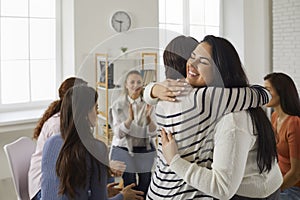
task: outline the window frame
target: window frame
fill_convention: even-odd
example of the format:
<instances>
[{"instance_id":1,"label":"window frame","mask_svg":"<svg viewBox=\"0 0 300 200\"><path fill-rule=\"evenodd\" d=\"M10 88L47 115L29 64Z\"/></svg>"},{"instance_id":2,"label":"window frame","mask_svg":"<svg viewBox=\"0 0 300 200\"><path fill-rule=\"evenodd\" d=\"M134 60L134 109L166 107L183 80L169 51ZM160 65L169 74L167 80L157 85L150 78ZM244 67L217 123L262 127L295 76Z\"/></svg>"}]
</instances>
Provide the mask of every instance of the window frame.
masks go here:
<instances>
[{"instance_id":1,"label":"window frame","mask_svg":"<svg viewBox=\"0 0 300 200\"><path fill-rule=\"evenodd\" d=\"M182 31L183 29L182 33L178 33L178 34L182 34L188 36L190 36L190 26L194 24L190 24L190 2L185 0L181 0L182 4ZM164 22L161 22L160 20L160 16L158 22L158 23L160 30L160 32L163 31L165 31L165 33L160 33L161 34L159 35L164 35L164 38L159 38L166 42L165 46L170 41L166 41L166 32L169 30L165 29L161 29L162 26L166 27L168 25L179 25L181 24L167 22L166 18ZM222 20L223 8L223 4L222 0L218 0L219 2L219 35L217 36L221 36L223 32L222 27L223 22ZM205 24L202 26L206 27L210 27L212 25ZM160 6L159 4L159 14L161 13ZM166 16L166 8L165 11L163 12ZM160 48L162 48L163 49L165 47L160 46ZM168 0L163 0L165 2ZM210 0L206 0L204 1L208 1ZM195 38L197 37L193 36L191 37L195 37ZM166 5L163 6L166 7Z\"/></svg>"},{"instance_id":2,"label":"window frame","mask_svg":"<svg viewBox=\"0 0 300 200\"><path fill-rule=\"evenodd\" d=\"M159 16L158 16L159 38L159 64L163 66L163 52L166 46L171 40L177 36L182 34L183 35L190 36L190 4L189 0L181 0L182 4L182 33L176 32L169 30L165 29L167 25L178 25L177 23L173 23L167 22L166 17L166 1L168 0L159 0L158 9ZM223 2L222 0L218 0L219 2L219 35L217 36L222 36L223 34L223 17L222 19L223 13ZM165 78L165 76L164 69L160 69L160 80ZM160 14L164 14L165 16L161 17L165 20L162 23ZM163 12L161 6L161 2L165 3L162 6L165 10ZM172 36L172 38L168 38L168 36L169 32ZM198 40L195 36L191 36L193 37ZM208 27L211 25L204 25Z\"/></svg>"},{"instance_id":3,"label":"window frame","mask_svg":"<svg viewBox=\"0 0 300 200\"><path fill-rule=\"evenodd\" d=\"M62 40L61 42L62 34L61 30L62 19L61 15L62 3L60 0L55 0L56 2L56 33L55 31L56 37L56 61L55 88L57 88L59 85L61 81L62 75L61 59L62 57L61 53L62 51L61 46L62 48ZM30 96L30 100L31 101L22 103L2 104L1 100L0 102L0 113L24 111L28 110L45 109L54 99L45 100L39 101L32 101ZM55 89L55 98L58 98L57 89ZM0 100L2 95L1 90L1 86L0 89ZM0 74L1 72L1 65L0 67ZM0 82L1 80L1 75L0 77Z\"/></svg>"}]
</instances>

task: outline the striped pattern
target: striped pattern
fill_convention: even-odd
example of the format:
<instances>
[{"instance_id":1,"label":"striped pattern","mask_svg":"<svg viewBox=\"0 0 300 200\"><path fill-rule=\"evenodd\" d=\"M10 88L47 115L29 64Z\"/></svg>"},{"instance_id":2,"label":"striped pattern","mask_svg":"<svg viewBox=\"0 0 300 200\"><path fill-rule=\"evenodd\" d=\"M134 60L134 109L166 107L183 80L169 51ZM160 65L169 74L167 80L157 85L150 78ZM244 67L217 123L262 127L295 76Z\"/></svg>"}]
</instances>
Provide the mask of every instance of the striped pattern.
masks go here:
<instances>
[{"instance_id":1,"label":"striped pattern","mask_svg":"<svg viewBox=\"0 0 300 200\"><path fill-rule=\"evenodd\" d=\"M213 161L213 136L214 128L218 120L221 116L230 112L238 111L267 103L269 99L267 91L262 86L253 86L250 88L237 88L233 89L217 88L210 87L193 89L188 95L179 98L177 102L170 102L160 101L156 109L157 123L160 129L165 128L168 132L172 132L176 140L181 157L193 163L197 163L198 165L210 168ZM208 196L188 185L180 178L176 174L170 170L162 154L161 147L161 141L160 132L158 132L158 144L157 159L155 169L148 192L147 199L155 200L162 199L213 199Z\"/></svg>"}]
</instances>

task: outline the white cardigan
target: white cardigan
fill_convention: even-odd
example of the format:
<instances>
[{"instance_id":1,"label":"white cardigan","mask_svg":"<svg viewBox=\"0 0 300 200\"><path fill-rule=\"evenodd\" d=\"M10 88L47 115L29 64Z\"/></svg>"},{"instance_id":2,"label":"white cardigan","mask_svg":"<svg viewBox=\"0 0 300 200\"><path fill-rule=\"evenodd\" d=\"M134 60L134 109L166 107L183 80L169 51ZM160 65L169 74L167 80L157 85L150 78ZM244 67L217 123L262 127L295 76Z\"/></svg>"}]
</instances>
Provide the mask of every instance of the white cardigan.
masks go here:
<instances>
[{"instance_id":1,"label":"white cardigan","mask_svg":"<svg viewBox=\"0 0 300 200\"><path fill-rule=\"evenodd\" d=\"M257 150L257 138L253 133L253 125L250 115L245 111L240 111L242 112L231 113L224 116L216 126L216 132L214 138L214 148L212 169L205 168L189 162L183 159L177 154L172 160L170 166L171 170L173 171L188 184L197 189L216 198L223 199L229 199L235 194L246 197L257 198L263 198L268 196L277 190L280 186L283 180L277 162L273 164L271 171L268 173L264 172L260 175L256 160Z\"/></svg>"}]
</instances>

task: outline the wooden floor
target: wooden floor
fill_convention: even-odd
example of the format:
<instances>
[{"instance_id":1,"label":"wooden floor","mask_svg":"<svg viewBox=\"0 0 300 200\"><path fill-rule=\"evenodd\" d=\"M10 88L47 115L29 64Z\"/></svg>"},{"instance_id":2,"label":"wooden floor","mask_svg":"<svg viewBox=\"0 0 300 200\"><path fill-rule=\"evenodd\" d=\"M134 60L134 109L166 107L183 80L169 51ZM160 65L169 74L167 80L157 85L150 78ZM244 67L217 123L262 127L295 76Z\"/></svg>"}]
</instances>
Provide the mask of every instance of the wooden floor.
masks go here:
<instances>
[{"instance_id":1,"label":"wooden floor","mask_svg":"<svg viewBox=\"0 0 300 200\"><path fill-rule=\"evenodd\" d=\"M6 179L1 179L0 182L0 200L17 200L17 199L14 188L11 177Z\"/></svg>"}]
</instances>

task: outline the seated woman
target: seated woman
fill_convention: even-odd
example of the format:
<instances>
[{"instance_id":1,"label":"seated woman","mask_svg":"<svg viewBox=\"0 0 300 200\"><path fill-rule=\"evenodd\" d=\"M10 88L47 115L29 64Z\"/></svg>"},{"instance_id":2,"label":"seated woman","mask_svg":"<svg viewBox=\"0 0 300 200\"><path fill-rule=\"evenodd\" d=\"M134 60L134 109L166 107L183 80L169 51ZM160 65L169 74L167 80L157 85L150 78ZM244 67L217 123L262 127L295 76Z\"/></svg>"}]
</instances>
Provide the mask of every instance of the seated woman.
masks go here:
<instances>
[{"instance_id":1,"label":"seated woman","mask_svg":"<svg viewBox=\"0 0 300 200\"><path fill-rule=\"evenodd\" d=\"M114 134L112 142L111 159L124 162L126 165L126 171L124 172L122 177L124 182L124 187L133 183L136 183L136 189L144 192L144 196L147 193L151 178L151 171L156 154L156 150L152 141L152 136L156 136L156 122L154 112L151 105L146 104L142 97L143 81L140 71L134 70L127 72L124 83L124 94L115 100L110 110L111 112L112 122L111 122Z\"/></svg>"},{"instance_id":2,"label":"seated woman","mask_svg":"<svg viewBox=\"0 0 300 200\"><path fill-rule=\"evenodd\" d=\"M49 200L78 199L107 199L107 191L106 187L108 175L108 157L106 144L94 138L92 134L93 128L96 124L97 120L97 100L98 96L96 92L93 88L86 86L75 86L67 91L63 100L60 113L60 128L61 134L58 134L48 139L44 147L42 158L42 171L41 194L41 198ZM117 195L110 199L142 199L143 192L135 191L130 188L136 186L133 184L126 187Z\"/></svg>"},{"instance_id":3,"label":"seated woman","mask_svg":"<svg viewBox=\"0 0 300 200\"><path fill-rule=\"evenodd\" d=\"M74 77L70 77L63 81L60 86L58 90L59 96L59 100L52 102L44 113L42 117L39 121L34 131L33 138L37 140L36 149L34 153L32 154L30 168L28 174L28 188L30 199L35 200L40 200L41 196L41 165L43 148L45 143L48 138L56 134L60 133L60 110L62 101L67 90L75 85L87 85L87 82L80 78Z\"/></svg>"},{"instance_id":4,"label":"seated woman","mask_svg":"<svg viewBox=\"0 0 300 200\"><path fill-rule=\"evenodd\" d=\"M283 182L281 186L281 190L280 199L296 200L300 198L300 102L298 93L295 85L292 79L287 75L283 73L272 73L264 76L265 83L265 87L270 91L272 98L266 106L274 108L274 112L272 114L272 122L277 141L277 148L279 165L283 176Z\"/></svg>"}]
</instances>

